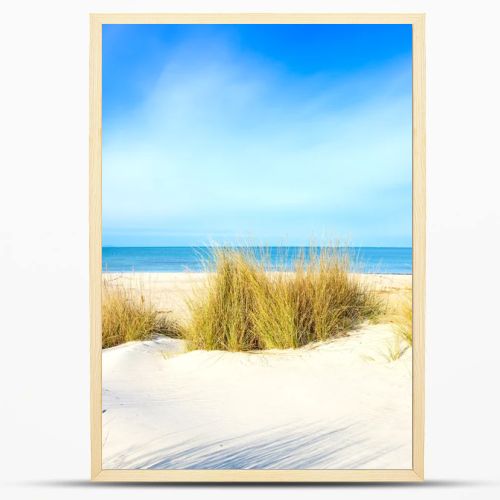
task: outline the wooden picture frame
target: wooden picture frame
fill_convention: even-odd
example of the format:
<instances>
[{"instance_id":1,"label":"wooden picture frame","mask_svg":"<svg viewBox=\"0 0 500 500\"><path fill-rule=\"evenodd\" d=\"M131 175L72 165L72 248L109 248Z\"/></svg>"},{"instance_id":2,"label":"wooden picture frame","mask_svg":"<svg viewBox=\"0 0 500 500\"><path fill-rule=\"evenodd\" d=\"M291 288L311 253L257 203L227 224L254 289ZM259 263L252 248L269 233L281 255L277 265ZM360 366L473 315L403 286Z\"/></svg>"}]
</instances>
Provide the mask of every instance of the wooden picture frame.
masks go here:
<instances>
[{"instance_id":1,"label":"wooden picture frame","mask_svg":"<svg viewBox=\"0 0 500 500\"><path fill-rule=\"evenodd\" d=\"M424 476L424 327L425 293L425 77L424 14L273 14L90 14L90 249L90 320L91 406L91 478L95 481L236 482L325 482L422 481ZM101 157L102 135L101 123L102 59L102 24L186 24L231 24L235 23L262 24L411 24L413 45L413 330L413 411L412 415L413 431L413 468L406 470L106 470L102 468L101 333L101 245L102 238L101 204Z\"/></svg>"}]
</instances>

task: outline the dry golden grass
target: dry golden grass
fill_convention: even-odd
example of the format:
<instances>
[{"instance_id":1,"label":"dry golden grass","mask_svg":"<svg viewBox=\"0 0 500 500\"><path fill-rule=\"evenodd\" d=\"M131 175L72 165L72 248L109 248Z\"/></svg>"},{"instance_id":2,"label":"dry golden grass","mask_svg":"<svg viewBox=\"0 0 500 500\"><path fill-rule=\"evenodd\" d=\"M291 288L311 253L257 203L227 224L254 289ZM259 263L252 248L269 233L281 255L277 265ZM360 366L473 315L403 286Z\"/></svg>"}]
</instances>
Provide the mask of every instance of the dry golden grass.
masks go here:
<instances>
[{"instance_id":1,"label":"dry golden grass","mask_svg":"<svg viewBox=\"0 0 500 500\"><path fill-rule=\"evenodd\" d=\"M388 346L388 351L387 358L391 361L399 359L406 350L412 347L412 293L411 289L407 289L392 295L387 307L387 312L383 319L393 325L394 332L394 336L392 345Z\"/></svg>"},{"instance_id":2,"label":"dry golden grass","mask_svg":"<svg viewBox=\"0 0 500 500\"><path fill-rule=\"evenodd\" d=\"M251 253L240 250L220 249L214 255L214 271L209 277L207 287L190 302L191 320L182 333L191 349L242 351L258 349L287 348L296 348L311 342L340 336L363 321L374 317L382 312L382 302L368 287L349 274L349 263L347 255L330 248L316 251L312 248L308 262L303 256L296 261L295 273L285 272L283 265L281 272L270 272L269 260L264 255L257 259Z\"/></svg>"},{"instance_id":3,"label":"dry golden grass","mask_svg":"<svg viewBox=\"0 0 500 500\"><path fill-rule=\"evenodd\" d=\"M115 346L129 341L150 339L155 334L162 334L172 336L179 336L179 329L176 323L154 309L149 300L147 300L142 292L138 295L120 285L113 284L104 278L102 292L102 348Z\"/></svg>"}]
</instances>

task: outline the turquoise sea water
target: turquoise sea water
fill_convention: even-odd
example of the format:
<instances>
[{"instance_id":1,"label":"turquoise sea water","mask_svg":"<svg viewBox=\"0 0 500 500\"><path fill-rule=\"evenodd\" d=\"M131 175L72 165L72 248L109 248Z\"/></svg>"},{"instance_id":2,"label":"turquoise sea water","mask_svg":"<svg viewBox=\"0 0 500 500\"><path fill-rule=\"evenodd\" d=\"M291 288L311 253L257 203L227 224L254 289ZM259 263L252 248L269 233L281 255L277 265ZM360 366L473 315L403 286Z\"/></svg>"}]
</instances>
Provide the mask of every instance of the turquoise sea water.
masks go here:
<instances>
[{"instance_id":1,"label":"turquoise sea water","mask_svg":"<svg viewBox=\"0 0 500 500\"><path fill-rule=\"evenodd\" d=\"M206 270L204 262L209 259L213 249L212 247L102 247L102 271L107 272L181 272L185 271L198 272ZM350 253L352 270L358 272L392 274L412 274L412 248L390 247L349 247L344 250ZM286 268L293 269L293 263L300 254L308 257L311 248L305 247L246 247L245 251L251 251L258 259L260 255L265 255L272 266L279 267L284 265Z\"/></svg>"}]
</instances>

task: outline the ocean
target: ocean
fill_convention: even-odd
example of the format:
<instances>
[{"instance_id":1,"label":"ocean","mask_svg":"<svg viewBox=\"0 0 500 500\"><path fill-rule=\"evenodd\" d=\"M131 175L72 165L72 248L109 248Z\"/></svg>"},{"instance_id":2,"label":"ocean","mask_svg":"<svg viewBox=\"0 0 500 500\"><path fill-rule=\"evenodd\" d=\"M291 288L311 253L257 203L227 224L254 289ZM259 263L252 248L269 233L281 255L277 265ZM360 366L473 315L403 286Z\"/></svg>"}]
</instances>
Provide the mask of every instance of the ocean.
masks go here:
<instances>
[{"instance_id":1,"label":"ocean","mask_svg":"<svg viewBox=\"0 0 500 500\"><path fill-rule=\"evenodd\" d=\"M211 254L213 247L102 247L102 272L181 272L186 271L201 272L206 270L205 263ZM350 247L345 249L350 253L351 270L355 272L391 274L412 274L412 248L392 247ZM309 247L247 247L244 251L251 251L258 259L260 255L266 255L271 267L283 267L293 269L293 261L300 255L308 256L310 251Z\"/></svg>"}]
</instances>

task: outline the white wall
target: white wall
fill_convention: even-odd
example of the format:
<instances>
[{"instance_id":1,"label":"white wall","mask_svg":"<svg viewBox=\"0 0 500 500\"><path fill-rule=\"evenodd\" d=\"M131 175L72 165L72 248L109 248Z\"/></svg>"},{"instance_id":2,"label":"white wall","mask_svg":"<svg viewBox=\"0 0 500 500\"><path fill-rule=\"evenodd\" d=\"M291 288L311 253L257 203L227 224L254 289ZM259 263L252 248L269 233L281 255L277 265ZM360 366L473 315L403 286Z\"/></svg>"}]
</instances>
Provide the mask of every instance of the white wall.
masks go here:
<instances>
[{"instance_id":1,"label":"white wall","mask_svg":"<svg viewBox=\"0 0 500 500\"><path fill-rule=\"evenodd\" d=\"M290 1L207 2L46 0L39 2L14 1L2 4L1 47L1 175L0 186L1 346L0 476L6 480L7 498L48 498L129 497L133 495L217 498L248 498L268 492L261 489L186 489L175 491L151 486L143 490L84 485L89 475L88 252L87 216L88 54L88 13L116 11L296 11L427 12L428 125L428 261L426 474L430 484L405 489L355 487L336 492L344 498L391 497L492 498L499 494L498 485L490 482L498 472L498 459L500 408L498 394L500 343L499 309L500 179L499 145L500 141L498 2L492 1ZM302 494L325 498L336 491L274 488L270 492L278 498L299 498Z\"/></svg>"}]
</instances>

